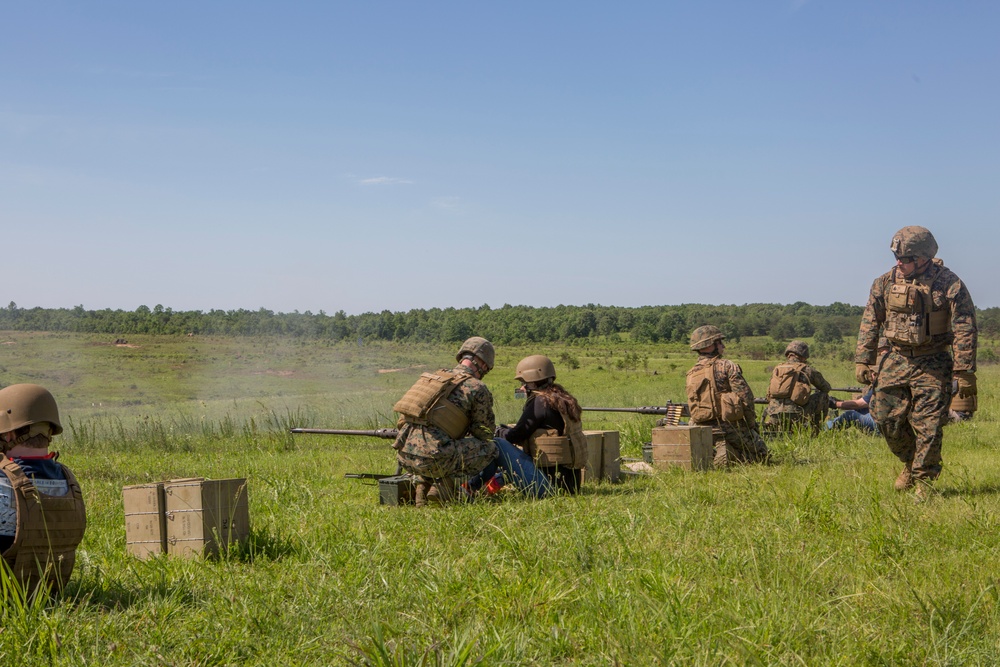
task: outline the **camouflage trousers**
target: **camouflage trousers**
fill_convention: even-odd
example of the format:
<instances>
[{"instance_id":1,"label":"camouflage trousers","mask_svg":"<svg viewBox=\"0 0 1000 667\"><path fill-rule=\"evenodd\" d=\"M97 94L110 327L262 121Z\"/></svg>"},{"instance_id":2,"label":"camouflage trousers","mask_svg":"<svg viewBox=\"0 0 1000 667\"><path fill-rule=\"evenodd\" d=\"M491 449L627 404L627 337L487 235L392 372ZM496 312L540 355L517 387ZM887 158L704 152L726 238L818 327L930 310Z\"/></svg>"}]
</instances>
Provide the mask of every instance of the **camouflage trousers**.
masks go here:
<instances>
[{"instance_id":1,"label":"camouflage trousers","mask_svg":"<svg viewBox=\"0 0 1000 667\"><path fill-rule=\"evenodd\" d=\"M696 424L700 426L708 426L712 427L715 452L713 464L715 468L724 468L734 464L761 463L769 462L770 454L756 427L745 422L732 423L721 421L713 421Z\"/></svg>"},{"instance_id":2,"label":"camouflage trousers","mask_svg":"<svg viewBox=\"0 0 1000 667\"><path fill-rule=\"evenodd\" d=\"M480 472L497 457L497 446L493 440L480 440L471 436L455 440L448 438L440 438L434 429L415 427L410 430L403 445L397 452L397 461L404 470L427 480L454 477L468 478Z\"/></svg>"},{"instance_id":3,"label":"camouflage trousers","mask_svg":"<svg viewBox=\"0 0 1000 667\"><path fill-rule=\"evenodd\" d=\"M920 357L908 358L893 351L886 355L880 368L871 407L871 413L892 452L905 464L911 464L913 478L932 480L939 476L942 466L941 454L943 427L947 422L951 393L952 359L946 351Z\"/></svg>"},{"instance_id":4,"label":"camouflage trousers","mask_svg":"<svg viewBox=\"0 0 1000 667\"><path fill-rule=\"evenodd\" d=\"M808 427L814 436L819 433L821 425L825 420L828 409L829 394L820 392L812 392L806 405L800 406L789 400L772 399L764 411L762 418L762 424L764 432L770 435L791 432L804 429Z\"/></svg>"}]
</instances>

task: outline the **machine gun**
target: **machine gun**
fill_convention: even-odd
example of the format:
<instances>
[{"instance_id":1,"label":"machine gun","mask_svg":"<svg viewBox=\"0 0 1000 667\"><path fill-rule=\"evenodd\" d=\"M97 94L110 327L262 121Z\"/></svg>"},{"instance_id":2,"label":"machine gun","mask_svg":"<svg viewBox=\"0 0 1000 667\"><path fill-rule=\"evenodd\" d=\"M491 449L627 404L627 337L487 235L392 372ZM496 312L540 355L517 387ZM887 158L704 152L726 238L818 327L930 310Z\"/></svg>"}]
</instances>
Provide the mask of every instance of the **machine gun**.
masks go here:
<instances>
[{"instance_id":1,"label":"machine gun","mask_svg":"<svg viewBox=\"0 0 1000 667\"><path fill-rule=\"evenodd\" d=\"M379 503L385 505L394 505L413 504L415 496L415 487L412 475L404 474L398 466L395 474L357 473L346 473L344 478L368 480L374 480L379 487ZM290 433L298 434L341 435L371 437L390 440L394 440L398 434L398 429L383 428L371 430L330 429L298 428L291 428Z\"/></svg>"},{"instance_id":2,"label":"machine gun","mask_svg":"<svg viewBox=\"0 0 1000 667\"><path fill-rule=\"evenodd\" d=\"M294 434L346 435L349 436L363 436L394 440L398 434L398 429L383 428L371 430L330 429L307 428L291 428L290 432Z\"/></svg>"},{"instance_id":3,"label":"machine gun","mask_svg":"<svg viewBox=\"0 0 1000 667\"><path fill-rule=\"evenodd\" d=\"M651 406L620 408L610 407L582 407L581 409L585 411L616 412L625 412L652 415L660 415L664 416L663 425L675 426L679 424L680 418L690 416L690 412L686 403L674 403L668 401L668 404L664 406Z\"/></svg>"},{"instance_id":4,"label":"machine gun","mask_svg":"<svg viewBox=\"0 0 1000 667\"><path fill-rule=\"evenodd\" d=\"M858 393L863 393L866 389L863 387L846 387L842 388L832 388L828 391L833 392ZM766 405L770 401L765 397L756 397L753 403L760 405Z\"/></svg>"}]
</instances>

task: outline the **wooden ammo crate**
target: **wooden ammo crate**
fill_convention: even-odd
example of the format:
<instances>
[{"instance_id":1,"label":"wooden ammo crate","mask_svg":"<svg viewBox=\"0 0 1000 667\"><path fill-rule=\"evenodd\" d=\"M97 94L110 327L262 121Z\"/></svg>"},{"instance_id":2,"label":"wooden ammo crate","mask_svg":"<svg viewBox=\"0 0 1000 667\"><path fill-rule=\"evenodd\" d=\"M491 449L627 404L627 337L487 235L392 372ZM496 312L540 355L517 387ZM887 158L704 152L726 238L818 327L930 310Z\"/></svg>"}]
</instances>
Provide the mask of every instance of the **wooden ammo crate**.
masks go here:
<instances>
[{"instance_id":1,"label":"wooden ammo crate","mask_svg":"<svg viewBox=\"0 0 1000 667\"><path fill-rule=\"evenodd\" d=\"M142 560L166 552L167 545L164 484L158 483L127 486L122 489L126 529L126 551Z\"/></svg>"},{"instance_id":2,"label":"wooden ammo crate","mask_svg":"<svg viewBox=\"0 0 1000 667\"><path fill-rule=\"evenodd\" d=\"M703 426L666 426L653 428L651 448L653 465L658 467L677 466L692 470L707 470L711 468L714 456L713 436L711 427Z\"/></svg>"},{"instance_id":3,"label":"wooden ammo crate","mask_svg":"<svg viewBox=\"0 0 1000 667\"><path fill-rule=\"evenodd\" d=\"M249 536L250 529L246 478L213 480L196 479L165 482L167 554L186 557L214 555L232 545L244 542Z\"/></svg>"},{"instance_id":4,"label":"wooden ammo crate","mask_svg":"<svg viewBox=\"0 0 1000 667\"><path fill-rule=\"evenodd\" d=\"M602 480L618 482L621 476L620 453L620 440L618 431L583 431L588 441L588 463L584 473L584 480L595 482Z\"/></svg>"}]
</instances>

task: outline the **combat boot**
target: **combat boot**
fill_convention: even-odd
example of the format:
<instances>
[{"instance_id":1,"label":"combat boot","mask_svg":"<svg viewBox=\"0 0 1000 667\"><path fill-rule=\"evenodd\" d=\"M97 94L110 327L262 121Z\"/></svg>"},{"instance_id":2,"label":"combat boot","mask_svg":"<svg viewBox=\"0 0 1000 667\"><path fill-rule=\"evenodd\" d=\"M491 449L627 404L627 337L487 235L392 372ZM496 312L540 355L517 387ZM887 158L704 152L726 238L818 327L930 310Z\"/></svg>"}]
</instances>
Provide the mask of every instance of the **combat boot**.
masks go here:
<instances>
[{"instance_id":1,"label":"combat boot","mask_svg":"<svg viewBox=\"0 0 1000 667\"><path fill-rule=\"evenodd\" d=\"M415 485L414 503L416 507L425 507L428 503L428 494L433 488L432 483L424 480L416 480Z\"/></svg>"},{"instance_id":2,"label":"combat boot","mask_svg":"<svg viewBox=\"0 0 1000 667\"><path fill-rule=\"evenodd\" d=\"M426 494L426 500L428 504L433 504L442 505L454 499L456 495L455 486L455 482L453 478L444 478L433 484Z\"/></svg>"},{"instance_id":3,"label":"combat boot","mask_svg":"<svg viewBox=\"0 0 1000 667\"><path fill-rule=\"evenodd\" d=\"M894 487L896 491L904 491L913 487L914 485L914 479L912 475L912 467L910 463L907 463L894 482Z\"/></svg>"},{"instance_id":4,"label":"combat boot","mask_svg":"<svg viewBox=\"0 0 1000 667\"><path fill-rule=\"evenodd\" d=\"M933 492L932 480L928 479L918 479L914 481L915 488L914 497L915 502L920 503L924 502L929 499Z\"/></svg>"}]
</instances>

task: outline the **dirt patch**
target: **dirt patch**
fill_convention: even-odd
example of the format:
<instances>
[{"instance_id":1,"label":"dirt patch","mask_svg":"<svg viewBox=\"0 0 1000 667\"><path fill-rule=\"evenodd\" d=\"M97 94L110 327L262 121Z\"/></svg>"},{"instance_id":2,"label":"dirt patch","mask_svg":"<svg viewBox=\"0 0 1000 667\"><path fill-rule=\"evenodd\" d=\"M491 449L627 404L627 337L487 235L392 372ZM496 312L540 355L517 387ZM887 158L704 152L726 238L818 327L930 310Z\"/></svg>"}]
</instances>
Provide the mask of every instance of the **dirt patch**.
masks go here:
<instances>
[{"instance_id":1,"label":"dirt patch","mask_svg":"<svg viewBox=\"0 0 1000 667\"><path fill-rule=\"evenodd\" d=\"M118 343L120 344L114 344L115 347L122 348L138 348L142 346L135 344L122 343Z\"/></svg>"},{"instance_id":2,"label":"dirt patch","mask_svg":"<svg viewBox=\"0 0 1000 667\"><path fill-rule=\"evenodd\" d=\"M292 370L278 370L268 369L263 371L256 371L251 373L251 375L268 375L282 377L290 377L294 376L296 372Z\"/></svg>"},{"instance_id":3,"label":"dirt patch","mask_svg":"<svg viewBox=\"0 0 1000 667\"><path fill-rule=\"evenodd\" d=\"M13 345L17 344L16 341L7 341L0 343L0 344L5 345Z\"/></svg>"},{"instance_id":4,"label":"dirt patch","mask_svg":"<svg viewBox=\"0 0 1000 667\"><path fill-rule=\"evenodd\" d=\"M379 374L399 372L402 371L417 369L425 367L424 365L418 365L404 368L380 369L376 370Z\"/></svg>"}]
</instances>

